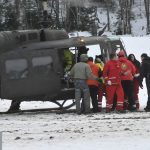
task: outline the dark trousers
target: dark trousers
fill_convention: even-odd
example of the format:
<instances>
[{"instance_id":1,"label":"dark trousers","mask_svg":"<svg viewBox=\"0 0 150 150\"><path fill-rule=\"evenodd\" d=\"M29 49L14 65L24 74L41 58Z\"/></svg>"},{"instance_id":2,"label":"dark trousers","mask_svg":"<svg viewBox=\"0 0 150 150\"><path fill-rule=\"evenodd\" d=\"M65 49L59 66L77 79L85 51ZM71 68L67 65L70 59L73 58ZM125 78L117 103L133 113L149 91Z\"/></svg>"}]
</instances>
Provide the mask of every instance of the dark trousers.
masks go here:
<instances>
[{"instance_id":1,"label":"dark trousers","mask_svg":"<svg viewBox=\"0 0 150 150\"><path fill-rule=\"evenodd\" d=\"M133 81L131 80L122 80L121 82L124 92L125 96L128 98L129 108L130 108L134 107L132 106L135 105L134 96L134 92L133 94L134 90L133 85Z\"/></svg>"},{"instance_id":2,"label":"dark trousers","mask_svg":"<svg viewBox=\"0 0 150 150\"><path fill-rule=\"evenodd\" d=\"M147 87L148 99L146 108L149 109L150 109L150 75L147 79L146 77L146 85Z\"/></svg>"},{"instance_id":3,"label":"dark trousers","mask_svg":"<svg viewBox=\"0 0 150 150\"><path fill-rule=\"evenodd\" d=\"M89 85L90 95L92 100L93 112L98 112L98 98L97 100L98 92L98 87L93 85Z\"/></svg>"}]
</instances>

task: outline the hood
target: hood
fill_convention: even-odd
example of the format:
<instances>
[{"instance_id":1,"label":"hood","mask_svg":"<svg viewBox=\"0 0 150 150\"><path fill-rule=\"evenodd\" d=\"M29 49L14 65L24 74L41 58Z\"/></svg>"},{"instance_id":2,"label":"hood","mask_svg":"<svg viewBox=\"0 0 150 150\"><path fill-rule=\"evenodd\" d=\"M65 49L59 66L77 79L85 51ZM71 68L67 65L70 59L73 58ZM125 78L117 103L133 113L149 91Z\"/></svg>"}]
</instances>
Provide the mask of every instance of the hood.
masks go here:
<instances>
[{"instance_id":1,"label":"hood","mask_svg":"<svg viewBox=\"0 0 150 150\"><path fill-rule=\"evenodd\" d=\"M88 55L86 54L82 54L80 57L80 62L87 62L88 60Z\"/></svg>"}]
</instances>

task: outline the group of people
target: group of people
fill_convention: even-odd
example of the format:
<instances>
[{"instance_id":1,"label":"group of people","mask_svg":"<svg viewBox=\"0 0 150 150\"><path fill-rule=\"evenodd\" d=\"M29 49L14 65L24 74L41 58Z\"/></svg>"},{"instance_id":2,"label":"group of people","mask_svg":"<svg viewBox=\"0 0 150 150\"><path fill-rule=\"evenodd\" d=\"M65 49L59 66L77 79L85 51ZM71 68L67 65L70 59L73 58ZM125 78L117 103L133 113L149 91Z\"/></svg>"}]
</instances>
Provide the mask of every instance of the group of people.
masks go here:
<instances>
[{"instance_id":1,"label":"group of people","mask_svg":"<svg viewBox=\"0 0 150 150\"><path fill-rule=\"evenodd\" d=\"M95 61L92 60L94 59L86 54L80 54L80 61L73 66L70 72L70 76L74 79L75 88L75 92L76 110L77 114L86 113L91 113L90 104L90 97L91 97L93 109L92 107L92 112L98 112L102 111L102 98L105 94L106 98L106 113L109 113L114 110L118 112L123 113L127 110L132 111L137 111L140 107L138 94L139 92L139 87L143 88L142 81L143 83L143 78L146 78L146 83L148 92L148 101L146 106L145 111L150 111L150 57L145 53L141 55L142 64L135 58L134 54L130 54L127 58L124 51L120 50L117 54L112 52L110 55L110 60L104 64L100 56L96 56Z\"/></svg>"}]
</instances>

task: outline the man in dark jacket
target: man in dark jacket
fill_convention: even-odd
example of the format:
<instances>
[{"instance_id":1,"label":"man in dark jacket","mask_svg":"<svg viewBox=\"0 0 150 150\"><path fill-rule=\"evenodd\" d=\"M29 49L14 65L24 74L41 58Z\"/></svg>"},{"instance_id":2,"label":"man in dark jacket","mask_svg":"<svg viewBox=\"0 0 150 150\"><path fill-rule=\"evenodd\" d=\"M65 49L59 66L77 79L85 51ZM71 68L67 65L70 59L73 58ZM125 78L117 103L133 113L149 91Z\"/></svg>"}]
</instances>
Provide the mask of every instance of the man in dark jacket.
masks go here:
<instances>
[{"instance_id":1,"label":"man in dark jacket","mask_svg":"<svg viewBox=\"0 0 150 150\"><path fill-rule=\"evenodd\" d=\"M146 108L145 109L146 112L150 112L150 57L145 53L144 52L141 56L142 64L140 70L141 84L142 87L142 82L144 77L146 79L146 83L148 95L148 99Z\"/></svg>"}]
</instances>

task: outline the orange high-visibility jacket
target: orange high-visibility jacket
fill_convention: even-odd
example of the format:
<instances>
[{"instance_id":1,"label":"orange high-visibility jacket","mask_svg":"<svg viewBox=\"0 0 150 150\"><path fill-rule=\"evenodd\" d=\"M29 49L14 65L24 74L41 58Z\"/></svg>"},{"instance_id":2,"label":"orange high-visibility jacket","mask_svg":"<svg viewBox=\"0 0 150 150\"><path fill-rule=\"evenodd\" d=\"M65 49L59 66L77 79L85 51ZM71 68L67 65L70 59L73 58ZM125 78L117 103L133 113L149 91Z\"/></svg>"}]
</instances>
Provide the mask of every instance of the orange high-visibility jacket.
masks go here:
<instances>
[{"instance_id":1,"label":"orange high-visibility jacket","mask_svg":"<svg viewBox=\"0 0 150 150\"><path fill-rule=\"evenodd\" d=\"M99 77L99 67L91 61L88 61L88 63L92 71L93 75L96 75L94 76ZM90 85L92 85L99 86L99 82L96 80L89 79L88 81L87 79L87 84Z\"/></svg>"}]
</instances>

